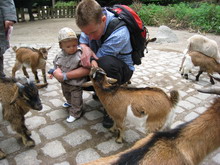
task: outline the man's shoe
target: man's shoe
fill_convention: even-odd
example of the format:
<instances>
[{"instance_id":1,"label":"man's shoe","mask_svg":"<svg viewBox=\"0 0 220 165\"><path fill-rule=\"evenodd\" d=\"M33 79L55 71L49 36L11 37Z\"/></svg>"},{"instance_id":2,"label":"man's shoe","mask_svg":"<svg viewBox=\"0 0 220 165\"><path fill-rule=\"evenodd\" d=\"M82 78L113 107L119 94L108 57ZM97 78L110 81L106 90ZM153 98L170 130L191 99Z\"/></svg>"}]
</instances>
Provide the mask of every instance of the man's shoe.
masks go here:
<instances>
[{"instance_id":1,"label":"man's shoe","mask_svg":"<svg viewBox=\"0 0 220 165\"><path fill-rule=\"evenodd\" d=\"M99 101L99 99L97 95L96 94L95 92L92 96L94 100Z\"/></svg>"},{"instance_id":2,"label":"man's shoe","mask_svg":"<svg viewBox=\"0 0 220 165\"><path fill-rule=\"evenodd\" d=\"M65 108L71 107L71 104L70 104L66 102L64 102L62 106Z\"/></svg>"},{"instance_id":3,"label":"man's shoe","mask_svg":"<svg viewBox=\"0 0 220 165\"><path fill-rule=\"evenodd\" d=\"M103 127L107 128L111 128L113 126L114 122L110 117L108 114L105 114L103 118L103 119L102 123Z\"/></svg>"}]
</instances>

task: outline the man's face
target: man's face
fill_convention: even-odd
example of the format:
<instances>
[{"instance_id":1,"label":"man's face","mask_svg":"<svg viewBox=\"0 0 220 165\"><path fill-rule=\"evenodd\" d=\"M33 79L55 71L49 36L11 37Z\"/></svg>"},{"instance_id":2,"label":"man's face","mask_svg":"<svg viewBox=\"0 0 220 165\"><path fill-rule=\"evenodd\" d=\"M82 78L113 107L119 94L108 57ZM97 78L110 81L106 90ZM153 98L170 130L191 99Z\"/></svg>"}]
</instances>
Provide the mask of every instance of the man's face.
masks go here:
<instances>
[{"instance_id":1,"label":"man's face","mask_svg":"<svg viewBox=\"0 0 220 165\"><path fill-rule=\"evenodd\" d=\"M87 35L88 35L90 40L99 40L103 34L105 26L106 18L106 16L103 16L100 23L90 23L90 24L86 26L81 28L82 31Z\"/></svg>"}]
</instances>

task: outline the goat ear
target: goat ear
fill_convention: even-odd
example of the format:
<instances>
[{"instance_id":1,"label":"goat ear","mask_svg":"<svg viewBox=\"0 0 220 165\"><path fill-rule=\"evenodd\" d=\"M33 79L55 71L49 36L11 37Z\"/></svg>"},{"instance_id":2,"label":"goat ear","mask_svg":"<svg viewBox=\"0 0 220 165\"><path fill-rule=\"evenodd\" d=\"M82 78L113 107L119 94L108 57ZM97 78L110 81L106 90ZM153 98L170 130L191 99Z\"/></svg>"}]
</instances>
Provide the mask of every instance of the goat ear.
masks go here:
<instances>
[{"instance_id":1,"label":"goat ear","mask_svg":"<svg viewBox=\"0 0 220 165\"><path fill-rule=\"evenodd\" d=\"M52 48L50 47L46 49L48 50L47 51Z\"/></svg>"},{"instance_id":2,"label":"goat ear","mask_svg":"<svg viewBox=\"0 0 220 165\"><path fill-rule=\"evenodd\" d=\"M84 83L83 82L82 87L88 87L93 86L92 81L89 81Z\"/></svg>"},{"instance_id":3,"label":"goat ear","mask_svg":"<svg viewBox=\"0 0 220 165\"><path fill-rule=\"evenodd\" d=\"M32 48L33 50L39 52L39 49L37 49L33 47Z\"/></svg>"},{"instance_id":4,"label":"goat ear","mask_svg":"<svg viewBox=\"0 0 220 165\"><path fill-rule=\"evenodd\" d=\"M117 82L117 79L107 77L107 81L109 84L113 84Z\"/></svg>"}]
</instances>

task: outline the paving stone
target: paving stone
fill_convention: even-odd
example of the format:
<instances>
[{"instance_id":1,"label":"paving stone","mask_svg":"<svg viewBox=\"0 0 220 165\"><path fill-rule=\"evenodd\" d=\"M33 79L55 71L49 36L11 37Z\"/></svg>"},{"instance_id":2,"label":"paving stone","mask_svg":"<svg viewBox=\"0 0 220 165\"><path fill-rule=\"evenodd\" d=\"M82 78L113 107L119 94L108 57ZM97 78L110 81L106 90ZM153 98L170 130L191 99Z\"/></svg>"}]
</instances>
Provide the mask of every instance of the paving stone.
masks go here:
<instances>
[{"instance_id":1,"label":"paving stone","mask_svg":"<svg viewBox=\"0 0 220 165\"><path fill-rule=\"evenodd\" d=\"M21 146L18 144L16 139L14 138L8 138L8 139L1 141L0 142L0 148L7 154L9 154L17 151L20 150Z\"/></svg>"},{"instance_id":2,"label":"paving stone","mask_svg":"<svg viewBox=\"0 0 220 165\"><path fill-rule=\"evenodd\" d=\"M28 129L32 129L37 128L42 125L47 123L46 122L46 121L44 117L39 116L36 116L28 118L25 120L25 123L28 128Z\"/></svg>"},{"instance_id":3,"label":"paving stone","mask_svg":"<svg viewBox=\"0 0 220 165\"><path fill-rule=\"evenodd\" d=\"M26 151L22 153L17 155L15 158L16 163L20 165L39 165L43 162L42 161L37 159L37 157L38 153L34 150L30 150Z\"/></svg>"},{"instance_id":4,"label":"paving stone","mask_svg":"<svg viewBox=\"0 0 220 165\"><path fill-rule=\"evenodd\" d=\"M115 138L112 139L108 141L104 142L103 142L97 145L97 149L101 151L101 152L105 154L109 153L113 151L117 151L119 149L123 146L123 144L119 144L115 142Z\"/></svg>"},{"instance_id":5,"label":"paving stone","mask_svg":"<svg viewBox=\"0 0 220 165\"><path fill-rule=\"evenodd\" d=\"M82 151L81 151L77 154L76 159L77 164L81 164L86 163L90 161L95 160L101 157L94 149L90 148L87 149Z\"/></svg>"},{"instance_id":6,"label":"paving stone","mask_svg":"<svg viewBox=\"0 0 220 165\"><path fill-rule=\"evenodd\" d=\"M39 132L41 132L41 134L43 134L47 139L51 139L61 136L66 133L66 131L64 127L63 127L59 124L55 124L53 125L49 125L45 127L40 129Z\"/></svg>"},{"instance_id":7,"label":"paving stone","mask_svg":"<svg viewBox=\"0 0 220 165\"><path fill-rule=\"evenodd\" d=\"M68 112L67 111L63 109L58 109L60 110L55 110L46 114L49 118L50 117L51 120L54 121L55 121L59 119L67 118L68 114Z\"/></svg>"},{"instance_id":8,"label":"paving stone","mask_svg":"<svg viewBox=\"0 0 220 165\"><path fill-rule=\"evenodd\" d=\"M64 104L64 101L57 99L52 99L48 101L51 102L55 107L59 107L62 106L63 102Z\"/></svg>"},{"instance_id":9,"label":"paving stone","mask_svg":"<svg viewBox=\"0 0 220 165\"><path fill-rule=\"evenodd\" d=\"M42 149L43 153L46 155L51 156L49 157L55 158L62 155L66 153L65 149L63 147L61 142L57 140L50 142L45 145Z\"/></svg>"},{"instance_id":10,"label":"paving stone","mask_svg":"<svg viewBox=\"0 0 220 165\"><path fill-rule=\"evenodd\" d=\"M179 101L178 105L188 110L189 110L195 107L195 105L187 101Z\"/></svg>"},{"instance_id":11,"label":"paving stone","mask_svg":"<svg viewBox=\"0 0 220 165\"><path fill-rule=\"evenodd\" d=\"M70 163L65 161L66 162L56 163L52 165L70 165Z\"/></svg>"},{"instance_id":12,"label":"paving stone","mask_svg":"<svg viewBox=\"0 0 220 165\"><path fill-rule=\"evenodd\" d=\"M192 120L199 116L197 113L193 112L192 112L187 115L186 116L184 119L186 122L187 120L187 122Z\"/></svg>"},{"instance_id":13,"label":"paving stone","mask_svg":"<svg viewBox=\"0 0 220 165\"><path fill-rule=\"evenodd\" d=\"M85 113L84 117L85 116L88 120L93 120L103 117L103 113L102 113L98 111L93 111Z\"/></svg>"},{"instance_id":14,"label":"paving stone","mask_svg":"<svg viewBox=\"0 0 220 165\"><path fill-rule=\"evenodd\" d=\"M74 147L83 143L88 140L90 140L92 138L91 134L90 134L85 130L81 130L83 129L75 131L74 132L62 138L73 147Z\"/></svg>"}]
</instances>

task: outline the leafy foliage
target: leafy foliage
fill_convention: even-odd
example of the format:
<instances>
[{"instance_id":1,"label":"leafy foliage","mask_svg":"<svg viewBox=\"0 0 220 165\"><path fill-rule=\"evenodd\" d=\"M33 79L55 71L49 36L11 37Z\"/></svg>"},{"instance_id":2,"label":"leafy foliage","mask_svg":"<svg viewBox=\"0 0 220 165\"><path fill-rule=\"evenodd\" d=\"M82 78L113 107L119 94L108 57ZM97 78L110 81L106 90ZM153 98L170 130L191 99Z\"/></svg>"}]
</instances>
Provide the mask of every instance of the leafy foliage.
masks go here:
<instances>
[{"instance_id":1,"label":"leafy foliage","mask_svg":"<svg viewBox=\"0 0 220 165\"><path fill-rule=\"evenodd\" d=\"M147 5L142 4L141 9L137 12L146 25L153 26L167 25L167 26L178 29L186 29L186 28L190 29L199 30L204 32L208 32L220 34L220 6L218 5L206 3L200 3L181 3L172 5L164 6L157 5L153 4ZM134 8L134 4L130 7Z\"/></svg>"}]
</instances>

